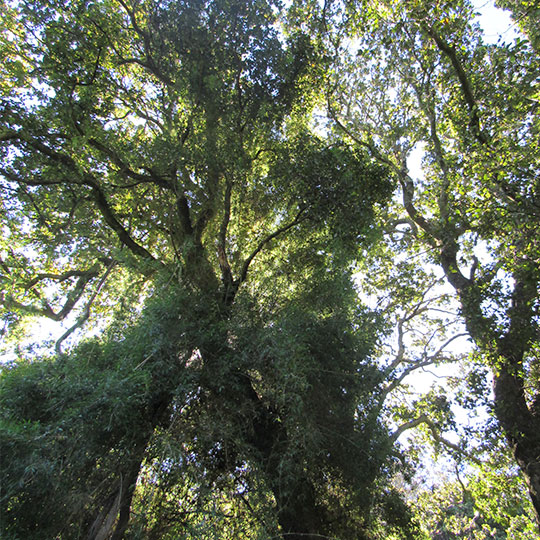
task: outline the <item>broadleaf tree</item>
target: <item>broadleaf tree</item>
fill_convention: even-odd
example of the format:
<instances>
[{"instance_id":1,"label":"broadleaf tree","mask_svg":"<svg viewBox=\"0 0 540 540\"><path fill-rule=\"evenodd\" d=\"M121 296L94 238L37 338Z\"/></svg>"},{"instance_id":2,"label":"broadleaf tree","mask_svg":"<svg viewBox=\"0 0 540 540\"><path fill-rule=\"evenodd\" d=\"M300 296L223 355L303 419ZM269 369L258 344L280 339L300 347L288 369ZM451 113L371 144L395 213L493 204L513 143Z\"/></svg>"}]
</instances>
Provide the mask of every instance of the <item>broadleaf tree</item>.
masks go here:
<instances>
[{"instance_id":1,"label":"broadleaf tree","mask_svg":"<svg viewBox=\"0 0 540 540\"><path fill-rule=\"evenodd\" d=\"M538 340L540 264L538 237L539 200L538 79L539 68L533 3L501 3L511 8L532 41L522 36L511 42L487 43L477 22L473 5L467 1L426 3L406 1L374 3L368 17L362 3L350 2L348 23L351 34L349 53L340 54L334 84L329 87L328 105L336 130L368 149L373 157L390 167L400 185L401 201L393 210L397 233L408 237L400 243L419 264L418 276L423 266L440 269L454 291L467 329L483 362L491 371L493 383L493 410L529 489L536 516L540 515L540 443L538 367ZM412 157L422 155L421 173L408 170Z\"/></svg>"},{"instance_id":2,"label":"broadleaf tree","mask_svg":"<svg viewBox=\"0 0 540 540\"><path fill-rule=\"evenodd\" d=\"M377 396L383 375L371 357L378 330L377 318L359 303L351 275L360 249L376 238L375 208L387 202L393 190L386 167L370 157L361 146L313 130L313 113L328 73L329 59L319 38L307 32L315 23L279 25L280 3L236 0L146 2L128 0L3 2L1 142L2 238L1 253L2 313L8 338L30 316L67 322L54 350L24 357L2 369L2 525L5 538L224 538L253 537L319 538L323 535L368 539L372 533L415 535L408 512L387 481L392 469L391 439L380 421ZM94 337L79 334L94 327Z\"/></svg>"}]
</instances>

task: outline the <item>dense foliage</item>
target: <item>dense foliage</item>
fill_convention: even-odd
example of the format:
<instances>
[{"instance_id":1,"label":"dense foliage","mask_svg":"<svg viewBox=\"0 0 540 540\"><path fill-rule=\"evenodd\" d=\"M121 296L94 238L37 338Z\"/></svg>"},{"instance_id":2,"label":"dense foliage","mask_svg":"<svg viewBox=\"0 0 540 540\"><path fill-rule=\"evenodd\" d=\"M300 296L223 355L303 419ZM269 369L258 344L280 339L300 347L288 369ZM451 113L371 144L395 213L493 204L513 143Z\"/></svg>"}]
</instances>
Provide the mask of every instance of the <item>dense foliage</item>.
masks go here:
<instances>
[{"instance_id":1,"label":"dense foliage","mask_svg":"<svg viewBox=\"0 0 540 540\"><path fill-rule=\"evenodd\" d=\"M336 129L370 151L372 156L392 169L400 186L401 204L393 207L386 217L391 236L381 252L383 258L392 250L417 260L412 272L422 284L438 271L454 291L463 322L484 364L491 372L494 396L492 409L526 481L537 517L540 513L540 430L539 417L538 340L540 272L540 245L538 241L539 205L539 60L535 45L522 36L511 43L488 43L474 19L473 6L465 1L426 3L414 2L379 2L368 17L351 2L357 22L354 32L356 50L340 56L329 102ZM534 2L507 2L533 43L537 35ZM414 153L422 155L421 170L408 171ZM412 300L423 312L428 297ZM417 416L415 420L433 424L427 417ZM481 372L471 373L471 380L481 378ZM410 273L401 274L410 283ZM473 372L479 364L470 362Z\"/></svg>"},{"instance_id":2,"label":"dense foliage","mask_svg":"<svg viewBox=\"0 0 540 540\"><path fill-rule=\"evenodd\" d=\"M0 184L3 217L0 256L2 334L18 357L2 367L0 385L1 503L3 539L87 539L388 538L513 538L512 534L535 534L531 505L522 499L523 481L505 457L512 452L531 494L532 507L540 514L538 311L539 264L538 223L538 43L532 3L507 2L527 36L511 44L485 44L469 2L289 2L230 0L148 2L136 0L2 1L0 112ZM408 482L420 454L419 441L454 457L462 472L432 493L400 493L396 472ZM64 323L54 345L24 351L24 324L38 316ZM461 366L448 383L417 392L405 386L410 374L458 360ZM464 409L489 408L494 418L476 428L460 428L453 399ZM466 334L476 348L470 356L450 350ZM422 173L407 171L413 153L423 153ZM397 440L412 428L418 434L404 453ZM494 381L494 401L490 396L488 372ZM502 504L489 506L497 489ZM452 443L450 431L464 438Z\"/></svg>"},{"instance_id":3,"label":"dense foliage","mask_svg":"<svg viewBox=\"0 0 540 540\"><path fill-rule=\"evenodd\" d=\"M386 506L381 492L391 467L388 439L374 410L380 375L369 354L376 336L371 315L358 304L350 273L359 247L374 236L373 209L392 193L386 170L353 145L327 141L310 132L313 86L323 81L325 60L310 37L299 29L278 32L275 7L265 2L174 2L143 5L103 1L98 3L21 3L9 13L10 34L4 43L15 75L3 86L2 128L4 212L2 271L5 318L12 327L24 313L63 320L82 306L51 358L31 358L4 370L2 396L4 533L18 538L201 537L218 534L222 537L287 535L291 538L322 534L364 537L378 520L408 529L405 507ZM110 323L99 335L64 353L64 340L88 319L92 310Z\"/></svg>"}]
</instances>

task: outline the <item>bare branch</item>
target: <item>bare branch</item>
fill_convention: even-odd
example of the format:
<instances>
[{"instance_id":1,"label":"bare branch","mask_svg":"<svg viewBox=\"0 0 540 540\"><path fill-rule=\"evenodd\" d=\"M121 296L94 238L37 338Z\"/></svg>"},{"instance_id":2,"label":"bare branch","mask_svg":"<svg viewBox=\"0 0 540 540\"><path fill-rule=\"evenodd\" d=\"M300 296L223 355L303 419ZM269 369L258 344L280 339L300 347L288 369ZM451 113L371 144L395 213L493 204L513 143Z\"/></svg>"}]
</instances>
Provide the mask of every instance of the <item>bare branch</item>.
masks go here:
<instances>
[{"instance_id":1,"label":"bare branch","mask_svg":"<svg viewBox=\"0 0 540 540\"><path fill-rule=\"evenodd\" d=\"M429 421L427 415L424 414L419 417L411 420L401 425L390 435L390 439L392 443L395 443L400 436L405 432L418 426Z\"/></svg>"},{"instance_id":2,"label":"bare branch","mask_svg":"<svg viewBox=\"0 0 540 540\"><path fill-rule=\"evenodd\" d=\"M388 395L401 385L404 379L409 376L413 372L431 365L436 361L431 357L429 357L422 361L411 362L408 368L403 371L399 376L390 383L383 389L379 398L378 402L381 408Z\"/></svg>"},{"instance_id":3,"label":"bare branch","mask_svg":"<svg viewBox=\"0 0 540 540\"><path fill-rule=\"evenodd\" d=\"M405 423L400 426L391 434L390 439L392 443L395 443L400 436L406 431L415 428L422 424L426 424L430 431L434 441L454 451L463 456L468 460L478 465L483 465L482 461L459 446L449 441L441 435L435 423L429 419L429 417L425 414L422 415Z\"/></svg>"}]
</instances>

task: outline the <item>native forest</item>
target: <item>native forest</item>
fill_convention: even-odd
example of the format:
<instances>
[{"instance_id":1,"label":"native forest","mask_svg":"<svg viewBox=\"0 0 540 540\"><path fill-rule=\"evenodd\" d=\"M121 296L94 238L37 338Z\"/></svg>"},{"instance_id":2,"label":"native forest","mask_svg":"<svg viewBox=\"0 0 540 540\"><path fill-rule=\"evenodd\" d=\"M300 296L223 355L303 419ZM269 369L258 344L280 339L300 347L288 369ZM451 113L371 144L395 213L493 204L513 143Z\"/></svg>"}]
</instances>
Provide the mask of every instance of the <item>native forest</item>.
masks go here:
<instances>
[{"instance_id":1,"label":"native forest","mask_svg":"<svg viewBox=\"0 0 540 540\"><path fill-rule=\"evenodd\" d=\"M533 0L311 0L0 0L0 538L6 540L540 540L540 4ZM491 5L492 17L509 19L508 31L494 35L479 12Z\"/></svg>"}]
</instances>

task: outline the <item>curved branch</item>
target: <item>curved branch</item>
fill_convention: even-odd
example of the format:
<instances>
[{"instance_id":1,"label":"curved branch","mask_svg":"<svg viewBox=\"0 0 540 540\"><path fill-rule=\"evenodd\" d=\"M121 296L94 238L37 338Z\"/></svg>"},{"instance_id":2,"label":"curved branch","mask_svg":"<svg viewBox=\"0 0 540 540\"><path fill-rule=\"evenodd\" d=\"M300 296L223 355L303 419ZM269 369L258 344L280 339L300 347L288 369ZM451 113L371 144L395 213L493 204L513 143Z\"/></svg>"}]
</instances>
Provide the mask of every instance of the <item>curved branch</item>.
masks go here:
<instances>
[{"instance_id":1,"label":"curved branch","mask_svg":"<svg viewBox=\"0 0 540 540\"><path fill-rule=\"evenodd\" d=\"M106 222L113 230L117 235L120 241L136 255L147 260L156 261L155 257L147 250L133 239L114 214L102 190L96 180L89 173L81 178L81 171L71 156L54 150L42 142L22 133L17 133L16 139L23 141L36 150L51 159L65 167L80 178L76 183L90 187L92 190L94 200L99 210ZM18 182L19 178L12 175L7 178ZM38 185L47 185L52 182L38 182ZM32 181L29 181L19 180L24 183L32 185ZM67 184L69 182L58 182Z\"/></svg>"},{"instance_id":2,"label":"curved branch","mask_svg":"<svg viewBox=\"0 0 540 540\"><path fill-rule=\"evenodd\" d=\"M478 105L475 99L470 81L457 55L455 47L449 44L430 26L424 23L422 25L424 29L433 40L439 49L450 61L456 73L464 99L469 110L470 120L470 124L474 137L482 144L486 144L490 141L480 126L480 119L478 113Z\"/></svg>"},{"instance_id":3,"label":"curved branch","mask_svg":"<svg viewBox=\"0 0 540 540\"><path fill-rule=\"evenodd\" d=\"M98 276L100 272L93 268L85 271L83 270L72 270L65 272L61 274L45 273L41 273L36 276L31 280L24 286L25 290L28 290L35 286L36 284L45 279L49 279L60 282L64 281L72 277L85 277L91 279Z\"/></svg>"},{"instance_id":4,"label":"curved branch","mask_svg":"<svg viewBox=\"0 0 540 540\"><path fill-rule=\"evenodd\" d=\"M240 275L237 281L237 287L246 280L250 264L259 252L272 240L291 229L302 221L302 216L306 208L299 209L299 211L294 220L290 223L279 228L271 234L261 240L255 249L247 258L244 262Z\"/></svg>"},{"instance_id":5,"label":"curved branch","mask_svg":"<svg viewBox=\"0 0 540 540\"><path fill-rule=\"evenodd\" d=\"M406 422L398 427L390 436L390 440L393 445L397 440L404 432L414 428L424 423L428 422L428 416L424 414L419 417Z\"/></svg>"},{"instance_id":6,"label":"curved branch","mask_svg":"<svg viewBox=\"0 0 540 540\"><path fill-rule=\"evenodd\" d=\"M413 202L414 190L414 186L412 178L407 174L406 167L400 167L378 149L373 142L366 141L357 136L341 122L328 99L328 108L329 114L339 128L357 144L367 149L372 157L384 165L390 167L397 176L402 188L404 206L411 220L417 225L425 231L433 238L437 238L435 226L429 221L418 211ZM436 244L428 237L428 242L433 246Z\"/></svg>"},{"instance_id":7,"label":"curved branch","mask_svg":"<svg viewBox=\"0 0 540 540\"><path fill-rule=\"evenodd\" d=\"M81 327L90 317L90 309L95 299L101 290L115 265L117 264L116 261L112 261L92 294L86 304L81 317L79 317L75 324L71 327L56 341L55 350L58 355L62 354L61 344L77 329Z\"/></svg>"},{"instance_id":8,"label":"curved branch","mask_svg":"<svg viewBox=\"0 0 540 540\"><path fill-rule=\"evenodd\" d=\"M53 279L57 281L64 281L72 277L78 276L79 278L73 290L69 292L65 303L62 307L59 312L55 312L47 302L43 301L43 307L22 304L10 296L0 294L0 299L5 305L33 315L43 316L56 321L62 321L72 311L76 304L83 294L89 282L100 274L95 270L91 269L87 271L71 271L61 275L51 274L40 274L26 285L24 289L29 290L37 284L40 280L47 279Z\"/></svg>"},{"instance_id":9,"label":"curved branch","mask_svg":"<svg viewBox=\"0 0 540 540\"><path fill-rule=\"evenodd\" d=\"M140 174L132 170L122 159L115 150L107 146L100 141L94 138L90 138L88 141L92 146L104 154L118 167L119 171L123 176L130 178L138 182L135 185L142 183L152 183L170 190L172 187L168 181L151 170L150 169L151 175Z\"/></svg>"},{"instance_id":10,"label":"curved branch","mask_svg":"<svg viewBox=\"0 0 540 540\"><path fill-rule=\"evenodd\" d=\"M400 436L406 431L415 428L422 424L426 424L430 431L434 441L456 452L477 465L483 465L482 461L465 450L464 449L441 436L434 422L432 422L426 414L422 414L422 415L405 423L400 426L390 435L390 442L395 443Z\"/></svg>"},{"instance_id":11,"label":"curved branch","mask_svg":"<svg viewBox=\"0 0 540 540\"><path fill-rule=\"evenodd\" d=\"M93 195L98 208L103 216L107 224L112 228L123 245L130 249L134 254L144 259L152 261L158 261L149 251L134 240L123 226L117 219L112 210L103 192L94 180L88 180L87 183L92 189Z\"/></svg>"},{"instance_id":12,"label":"curved branch","mask_svg":"<svg viewBox=\"0 0 540 540\"><path fill-rule=\"evenodd\" d=\"M402 193L403 205L407 213L411 219L416 224L429 235L425 240L433 247L436 245L435 240L439 236L433 223L429 221L419 212L414 203L414 184L412 178L402 170L398 176L399 181L402 189Z\"/></svg>"}]
</instances>

